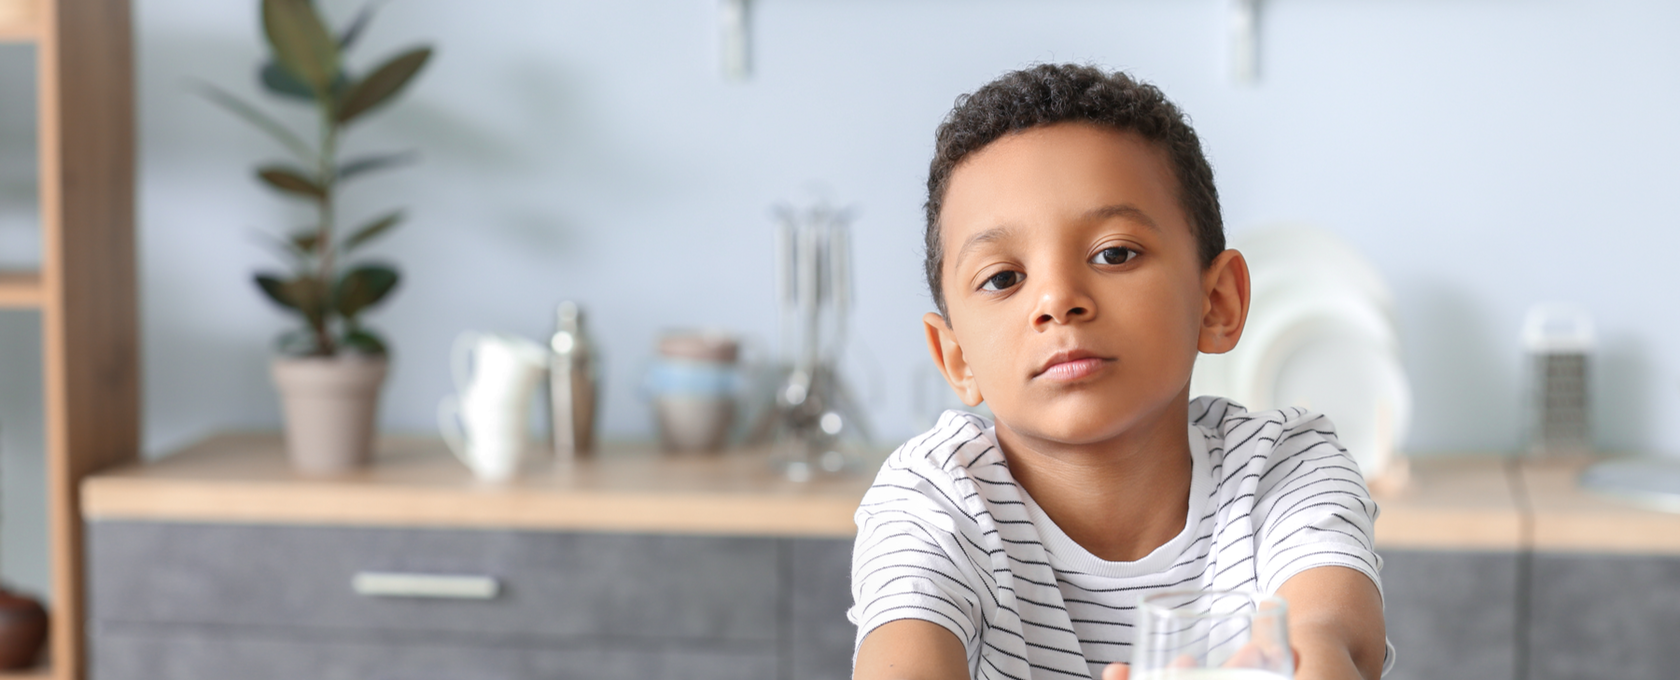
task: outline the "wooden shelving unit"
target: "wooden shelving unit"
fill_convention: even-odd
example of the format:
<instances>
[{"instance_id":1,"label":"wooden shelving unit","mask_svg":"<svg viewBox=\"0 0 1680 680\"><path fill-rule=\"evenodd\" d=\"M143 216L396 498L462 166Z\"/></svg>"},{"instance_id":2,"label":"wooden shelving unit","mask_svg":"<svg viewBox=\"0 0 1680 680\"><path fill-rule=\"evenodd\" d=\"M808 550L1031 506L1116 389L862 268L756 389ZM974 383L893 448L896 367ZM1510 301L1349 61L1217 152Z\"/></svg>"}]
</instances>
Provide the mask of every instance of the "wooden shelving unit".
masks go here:
<instances>
[{"instance_id":1,"label":"wooden shelving unit","mask_svg":"<svg viewBox=\"0 0 1680 680\"><path fill-rule=\"evenodd\" d=\"M39 309L43 335L44 401L51 581L50 667L16 674L0 674L0 678L45 678L75 680L83 677L82 519L79 510L79 482L92 472L139 458L139 373L137 301L133 232L134 192L133 57L130 12L128 0L0 0L0 41L32 43L36 51L38 177L42 257L38 272L0 272L0 308Z\"/></svg>"}]
</instances>

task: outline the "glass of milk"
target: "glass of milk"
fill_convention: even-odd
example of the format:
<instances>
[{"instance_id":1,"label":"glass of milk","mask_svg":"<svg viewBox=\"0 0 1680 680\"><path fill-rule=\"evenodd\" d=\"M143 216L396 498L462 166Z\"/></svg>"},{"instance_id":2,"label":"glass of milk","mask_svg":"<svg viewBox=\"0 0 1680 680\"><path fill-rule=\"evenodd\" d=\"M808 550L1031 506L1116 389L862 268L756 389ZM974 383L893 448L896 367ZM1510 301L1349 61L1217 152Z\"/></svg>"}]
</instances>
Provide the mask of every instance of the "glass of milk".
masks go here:
<instances>
[{"instance_id":1,"label":"glass of milk","mask_svg":"<svg viewBox=\"0 0 1680 680\"><path fill-rule=\"evenodd\" d=\"M1293 677L1293 657L1287 633L1287 605L1283 599L1247 591L1168 591L1147 596L1141 601L1131 664L1131 677L1135 680L1285 680Z\"/></svg>"}]
</instances>

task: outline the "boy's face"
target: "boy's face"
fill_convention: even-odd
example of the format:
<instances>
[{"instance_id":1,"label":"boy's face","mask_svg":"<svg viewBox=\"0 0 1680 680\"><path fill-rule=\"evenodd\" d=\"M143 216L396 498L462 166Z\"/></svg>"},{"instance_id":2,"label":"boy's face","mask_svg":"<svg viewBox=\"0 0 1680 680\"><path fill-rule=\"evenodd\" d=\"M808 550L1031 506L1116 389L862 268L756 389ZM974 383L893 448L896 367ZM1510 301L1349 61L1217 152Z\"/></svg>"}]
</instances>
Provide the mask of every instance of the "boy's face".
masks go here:
<instances>
[{"instance_id":1,"label":"boy's face","mask_svg":"<svg viewBox=\"0 0 1680 680\"><path fill-rule=\"evenodd\" d=\"M932 313L925 318L930 346L951 384L971 405L985 400L999 420L1017 434L1068 444L1096 443L1114 438L1184 402L1196 352L1229 350L1240 331L1247 300L1246 271L1235 251L1228 251L1211 267L1203 268L1192 227L1177 198L1177 182L1165 153L1138 136L1086 124L1068 123L1036 128L1002 138L965 159L952 173L940 216L944 252L943 283L949 322ZM1226 284L1234 268L1242 281L1233 328Z\"/></svg>"}]
</instances>

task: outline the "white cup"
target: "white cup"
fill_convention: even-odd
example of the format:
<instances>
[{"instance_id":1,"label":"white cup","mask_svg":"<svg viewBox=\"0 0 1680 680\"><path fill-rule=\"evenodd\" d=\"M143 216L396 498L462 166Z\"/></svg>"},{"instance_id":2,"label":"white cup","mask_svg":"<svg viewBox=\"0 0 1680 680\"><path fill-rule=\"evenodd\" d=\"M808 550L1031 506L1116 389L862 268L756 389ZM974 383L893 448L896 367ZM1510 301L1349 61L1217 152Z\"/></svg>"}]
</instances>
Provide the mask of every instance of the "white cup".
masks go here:
<instances>
[{"instance_id":1,"label":"white cup","mask_svg":"<svg viewBox=\"0 0 1680 680\"><path fill-rule=\"evenodd\" d=\"M517 336L469 331L458 336L452 352L452 369L458 394L445 397L439 404L438 421L441 434L452 452L480 479L493 482L507 481L516 473L524 456L528 438L526 430L531 399L547 368L548 353L540 344Z\"/></svg>"},{"instance_id":2,"label":"white cup","mask_svg":"<svg viewBox=\"0 0 1680 680\"><path fill-rule=\"evenodd\" d=\"M533 341L515 335L466 331L458 336L452 349L451 369L457 391L463 395L481 395L487 399L508 401L527 399L546 371L549 357L543 346Z\"/></svg>"}]
</instances>

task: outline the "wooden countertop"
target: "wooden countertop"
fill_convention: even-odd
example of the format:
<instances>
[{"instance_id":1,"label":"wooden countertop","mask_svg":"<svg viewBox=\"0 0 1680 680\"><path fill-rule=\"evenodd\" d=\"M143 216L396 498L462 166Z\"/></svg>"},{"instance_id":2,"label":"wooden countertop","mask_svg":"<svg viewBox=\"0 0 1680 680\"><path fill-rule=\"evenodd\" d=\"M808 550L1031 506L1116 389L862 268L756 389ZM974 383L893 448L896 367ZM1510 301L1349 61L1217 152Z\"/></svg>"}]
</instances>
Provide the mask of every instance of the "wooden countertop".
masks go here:
<instances>
[{"instance_id":1,"label":"wooden countertop","mask_svg":"<svg viewBox=\"0 0 1680 680\"><path fill-rule=\"evenodd\" d=\"M1542 552L1578 552L1680 555L1680 514L1647 509L1628 502L1604 497L1581 489L1575 481L1587 466L1602 459L1592 458L1569 458L1528 462L1521 467L1521 477L1531 511L1533 549Z\"/></svg>"},{"instance_id":2,"label":"wooden countertop","mask_svg":"<svg viewBox=\"0 0 1680 680\"><path fill-rule=\"evenodd\" d=\"M852 516L873 474L818 479L807 483L789 482L770 467L766 452L733 452L721 455L666 457L647 447L617 446L567 468L535 466L510 484L480 483L433 438L391 436L380 441L374 467L339 477L309 477L291 470L277 433L219 435L164 459L104 471L83 481L82 506L86 518L209 522L536 529L744 535L847 537L855 533ZM1546 551L1680 553L1680 514L1658 512L1599 498L1578 490L1573 480L1588 460L1521 462L1491 455L1412 459L1409 483L1402 493L1378 496L1377 545L1393 549L1517 550L1527 546Z\"/></svg>"},{"instance_id":3,"label":"wooden countertop","mask_svg":"<svg viewBox=\"0 0 1680 680\"><path fill-rule=\"evenodd\" d=\"M1491 456L1424 458L1408 461L1410 481L1400 493L1375 495L1379 508L1375 539L1379 547L1423 549L1459 549L1516 550L1522 543L1522 522L1505 459Z\"/></svg>"},{"instance_id":4,"label":"wooden countertop","mask_svg":"<svg viewBox=\"0 0 1680 680\"><path fill-rule=\"evenodd\" d=\"M536 466L506 485L480 483L435 438L385 438L378 445L373 467L339 477L307 477L290 469L278 434L232 434L217 436L163 459L95 474L82 483L82 509L88 519L142 519L209 522L440 527L481 527L752 535L849 536L856 532L851 517L871 479L861 475L826 478L807 483L789 482L771 468L767 454L744 452L710 456L663 457L646 448L607 447L595 458L577 462L568 469Z\"/></svg>"}]
</instances>

